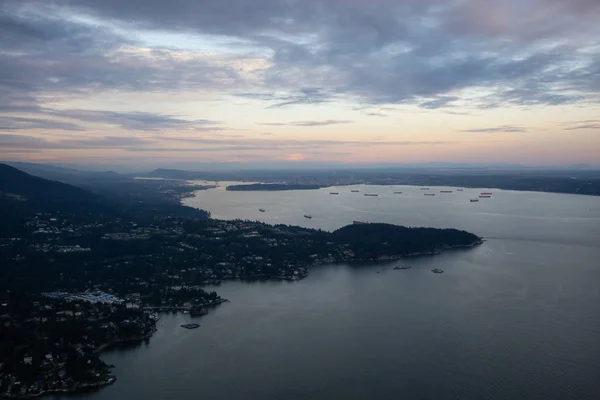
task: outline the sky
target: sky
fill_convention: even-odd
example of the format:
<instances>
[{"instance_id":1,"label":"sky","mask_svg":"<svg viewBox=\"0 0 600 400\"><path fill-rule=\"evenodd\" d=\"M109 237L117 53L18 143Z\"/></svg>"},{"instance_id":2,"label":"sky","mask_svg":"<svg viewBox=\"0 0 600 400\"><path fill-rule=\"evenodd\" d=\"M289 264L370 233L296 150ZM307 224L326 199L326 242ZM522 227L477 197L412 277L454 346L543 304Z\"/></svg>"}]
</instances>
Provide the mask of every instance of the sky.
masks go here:
<instances>
[{"instance_id":1,"label":"sky","mask_svg":"<svg viewBox=\"0 0 600 400\"><path fill-rule=\"evenodd\" d=\"M403 163L432 162L505 163L528 165L568 165L580 163L600 164L600 0L107 0L0 0L0 159L30 162L167 166L174 163L290 163Z\"/></svg>"}]
</instances>

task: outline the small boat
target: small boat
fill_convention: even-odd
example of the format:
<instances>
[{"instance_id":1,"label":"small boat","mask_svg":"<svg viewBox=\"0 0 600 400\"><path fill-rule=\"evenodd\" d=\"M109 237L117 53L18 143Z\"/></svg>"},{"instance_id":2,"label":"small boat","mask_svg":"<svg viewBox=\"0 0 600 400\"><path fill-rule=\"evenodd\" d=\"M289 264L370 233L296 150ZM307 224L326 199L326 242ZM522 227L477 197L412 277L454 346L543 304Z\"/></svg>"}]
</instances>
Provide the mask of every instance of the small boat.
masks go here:
<instances>
[{"instance_id":1,"label":"small boat","mask_svg":"<svg viewBox=\"0 0 600 400\"><path fill-rule=\"evenodd\" d=\"M435 196L435 193L426 193L423 195L428 196Z\"/></svg>"},{"instance_id":2,"label":"small boat","mask_svg":"<svg viewBox=\"0 0 600 400\"><path fill-rule=\"evenodd\" d=\"M312 219L312 216L307 214L305 214L304 217L308 219Z\"/></svg>"},{"instance_id":3,"label":"small boat","mask_svg":"<svg viewBox=\"0 0 600 400\"><path fill-rule=\"evenodd\" d=\"M371 197L377 197L380 195L376 194L364 194L364 196Z\"/></svg>"},{"instance_id":4,"label":"small boat","mask_svg":"<svg viewBox=\"0 0 600 400\"><path fill-rule=\"evenodd\" d=\"M394 267L393 270L404 270L412 268L409 266L396 266L398 267Z\"/></svg>"},{"instance_id":5,"label":"small boat","mask_svg":"<svg viewBox=\"0 0 600 400\"><path fill-rule=\"evenodd\" d=\"M339 195L339 193L337 192L330 192L330 195Z\"/></svg>"},{"instance_id":6,"label":"small boat","mask_svg":"<svg viewBox=\"0 0 600 400\"><path fill-rule=\"evenodd\" d=\"M437 268L435 269L430 270L434 273L439 274L445 272L442 270Z\"/></svg>"},{"instance_id":7,"label":"small boat","mask_svg":"<svg viewBox=\"0 0 600 400\"><path fill-rule=\"evenodd\" d=\"M471 204L472 203L475 202L479 202L479 199L470 199Z\"/></svg>"},{"instance_id":8,"label":"small boat","mask_svg":"<svg viewBox=\"0 0 600 400\"><path fill-rule=\"evenodd\" d=\"M264 213L265 211L266 213L265 209L259 209L259 211Z\"/></svg>"},{"instance_id":9,"label":"small boat","mask_svg":"<svg viewBox=\"0 0 600 400\"><path fill-rule=\"evenodd\" d=\"M357 193L360 191L358 190L351 190L352 193Z\"/></svg>"}]
</instances>

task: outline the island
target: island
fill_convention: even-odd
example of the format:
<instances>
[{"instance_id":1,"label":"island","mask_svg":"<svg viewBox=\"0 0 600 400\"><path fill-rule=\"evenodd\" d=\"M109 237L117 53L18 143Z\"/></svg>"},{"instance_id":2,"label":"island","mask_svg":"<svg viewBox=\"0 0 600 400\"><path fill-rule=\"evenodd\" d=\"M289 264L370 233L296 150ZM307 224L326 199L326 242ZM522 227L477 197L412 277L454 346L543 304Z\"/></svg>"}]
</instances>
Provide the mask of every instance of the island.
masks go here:
<instances>
[{"instance_id":1,"label":"island","mask_svg":"<svg viewBox=\"0 0 600 400\"><path fill-rule=\"evenodd\" d=\"M100 358L101 350L120 343L148 340L156 330L156 322L164 312L186 312L197 319L228 302L210 287L225 280L244 280L267 279L297 281L307 276L311 268L330 263L366 260L390 260L425 254L435 254L452 248L469 248L482 243L482 239L472 233L453 229L414 228L374 223L348 225L332 232L287 225L273 225L247 220L212 220L209 213L178 205L179 191L163 186L131 186L129 194L122 200L109 199L76 187L31 176L15 169L0 166L0 327L0 397L23 398L53 393L73 392L116 382L110 368ZM152 187L160 191L151 195L144 195ZM155 201L141 200L154 197Z\"/></svg>"},{"instance_id":2,"label":"island","mask_svg":"<svg viewBox=\"0 0 600 400\"><path fill-rule=\"evenodd\" d=\"M300 190L316 190L327 187L330 185L307 184L279 183L256 183L254 184L247 184L231 185L227 186L226 190L231 191L277 191Z\"/></svg>"}]
</instances>

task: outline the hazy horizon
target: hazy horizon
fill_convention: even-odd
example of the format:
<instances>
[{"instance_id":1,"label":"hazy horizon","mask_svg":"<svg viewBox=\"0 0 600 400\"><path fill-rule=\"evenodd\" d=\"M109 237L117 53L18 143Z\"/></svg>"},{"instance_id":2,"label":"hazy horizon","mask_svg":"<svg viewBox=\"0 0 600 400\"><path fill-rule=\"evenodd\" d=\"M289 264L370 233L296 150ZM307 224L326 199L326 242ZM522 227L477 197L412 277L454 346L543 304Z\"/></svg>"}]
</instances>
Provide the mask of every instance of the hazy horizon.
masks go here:
<instances>
[{"instance_id":1,"label":"hazy horizon","mask_svg":"<svg viewBox=\"0 0 600 400\"><path fill-rule=\"evenodd\" d=\"M282 171L309 171L322 172L330 170L351 171L377 170L416 171L424 172L431 171L457 170L472 171L501 171L554 170L593 171L600 170L600 165L586 164L552 165L545 165L527 166L516 164L506 164L498 163L494 164L472 163L431 162L415 163L336 163L332 162L288 161L251 162L179 163L175 162L167 163L138 163L134 165L128 164L102 163L94 164L72 163L52 163L32 162L16 160L4 160L0 162L18 167L32 165L64 168L82 171L112 171L120 173L139 173L162 169L173 170L208 172L221 171L225 172L256 171Z\"/></svg>"},{"instance_id":2,"label":"hazy horizon","mask_svg":"<svg viewBox=\"0 0 600 400\"><path fill-rule=\"evenodd\" d=\"M369 0L244 1L144 0L54 0L6 0L0 13L0 159L43 163L134 168L176 165L235 163L246 168L271 164L283 168L310 168L314 165L355 165L428 163L511 164L538 166L600 165L600 23L600 2L593 0L509 0L504 2L481 0Z\"/></svg>"}]
</instances>

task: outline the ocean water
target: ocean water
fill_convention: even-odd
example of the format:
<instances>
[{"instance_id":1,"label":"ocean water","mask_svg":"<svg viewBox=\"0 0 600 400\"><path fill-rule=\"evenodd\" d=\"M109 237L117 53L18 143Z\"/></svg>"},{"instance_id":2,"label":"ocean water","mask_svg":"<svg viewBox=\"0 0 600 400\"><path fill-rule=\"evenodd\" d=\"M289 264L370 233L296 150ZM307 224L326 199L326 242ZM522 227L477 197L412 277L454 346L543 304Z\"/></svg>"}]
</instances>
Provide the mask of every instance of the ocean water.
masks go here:
<instances>
[{"instance_id":1,"label":"ocean water","mask_svg":"<svg viewBox=\"0 0 600 400\"><path fill-rule=\"evenodd\" d=\"M465 229L484 237L486 243L474 249L452 251L436 256L420 257L389 264L329 265L312 268L309 277L299 282L225 282L214 289L230 301L199 320L201 328L187 331L178 326L191 320L187 314L167 314L160 319L158 332L145 343L103 352L105 361L116 366L117 384L92 393L74 396L89 399L393 399L600 399L600 197L478 189L430 188L437 196L425 196L419 187L360 186L306 191L280 192L226 192L223 187L198 193L195 198L186 199L185 204L209 210L215 218L240 218L334 230L355 220ZM492 197L473 204L468 200L490 190ZM399 271L391 269L398 264L410 264L412 269ZM444 274L431 274L432 268L443 268ZM363 193L378 193L379 197L365 197ZM439 190L454 190L445 195Z\"/></svg>"}]
</instances>

